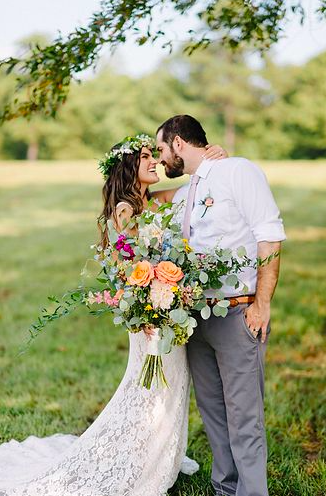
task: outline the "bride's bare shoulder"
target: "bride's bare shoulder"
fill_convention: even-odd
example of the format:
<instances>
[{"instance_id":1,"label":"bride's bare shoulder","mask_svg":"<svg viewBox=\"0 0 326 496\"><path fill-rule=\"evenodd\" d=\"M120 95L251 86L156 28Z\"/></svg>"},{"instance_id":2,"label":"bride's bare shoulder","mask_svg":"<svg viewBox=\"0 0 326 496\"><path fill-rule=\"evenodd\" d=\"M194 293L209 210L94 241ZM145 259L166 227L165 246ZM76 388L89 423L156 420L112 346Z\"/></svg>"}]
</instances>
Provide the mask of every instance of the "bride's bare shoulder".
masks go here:
<instances>
[{"instance_id":1,"label":"bride's bare shoulder","mask_svg":"<svg viewBox=\"0 0 326 496\"><path fill-rule=\"evenodd\" d=\"M133 208L129 203L122 201L116 205L115 210L115 216L113 216L113 218L115 222L117 230L120 231L124 230L124 229L126 225L131 219L133 215Z\"/></svg>"},{"instance_id":2,"label":"bride's bare shoulder","mask_svg":"<svg viewBox=\"0 0 326 496\"><path fill-rule=\"evenodd\" d=\"M121 201L116 205L115 210L117 214L125 211L132 212L133 212L133 207L128 203L124 201Z\"/></svg>"}]
</instances>

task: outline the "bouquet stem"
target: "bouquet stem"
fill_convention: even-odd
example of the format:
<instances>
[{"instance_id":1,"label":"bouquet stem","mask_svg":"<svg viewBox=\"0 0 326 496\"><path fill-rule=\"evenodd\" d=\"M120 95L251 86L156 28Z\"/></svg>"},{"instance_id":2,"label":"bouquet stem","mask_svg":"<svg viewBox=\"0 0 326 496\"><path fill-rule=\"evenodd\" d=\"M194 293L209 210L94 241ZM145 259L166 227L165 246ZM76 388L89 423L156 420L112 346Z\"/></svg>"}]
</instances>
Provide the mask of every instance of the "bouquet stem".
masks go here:
<instances>
[{"instance_id":1,"label":"bouquet stem","mask_svg":"<svg viewBox=\"0 0 326 496\"><path fill-rule=\"evenodd\" d=\"M140 386L144 387L149 390L155 380L157 387L168 387L168 383L165 376L163 369L163 364L161 355L152 355L148 354L143 365L139 381Z\"/></svg>"}]
</instances>

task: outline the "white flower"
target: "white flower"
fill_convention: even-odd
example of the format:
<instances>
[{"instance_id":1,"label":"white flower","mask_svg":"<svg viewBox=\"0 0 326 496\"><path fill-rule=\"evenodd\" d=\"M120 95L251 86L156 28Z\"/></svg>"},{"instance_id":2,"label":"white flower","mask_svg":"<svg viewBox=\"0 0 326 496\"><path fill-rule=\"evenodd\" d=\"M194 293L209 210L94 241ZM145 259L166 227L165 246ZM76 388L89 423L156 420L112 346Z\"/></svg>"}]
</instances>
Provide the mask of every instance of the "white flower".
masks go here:
<instances>
[{"instance_id":1,"label":"white flower","mask_svg":"<svg viewBox=\"0 0 326 496\"><path fill-rule=\"evenodd\" d=\"M157 238L157 243L156 241L155 248L156 248L161 245L162 241L163 235L164 234L161 228L160 228L154 224L146 224L145 226L139 229L139 237L143 240L146 247L148 248L150 245L150 243L153 238Z\"/></svg>"},{"instance_id":2,"label":"white flower","mask_svg":"<svg viewBox=\"0 0 326 496\"><path fill-rule=\"evenodd\" d=\"M89 290L88 297L86 298L86 302L91 305L95 303L96 302L96 298L94 294L90 291Z\"/></svg>"},{"instance_id":3,"label":"white flower","mask_svg":"<svg viewBox=\"0 0 326 496\"><path fill-rule=\"evenodd\" d=\"M162 309L162 310L170 308L174 298L174 294L171 288L171 285L162 282L157 279L154 279L151 284L150 291L150 298L155 309L158 308Z\"/></svg>"}]
</instances>

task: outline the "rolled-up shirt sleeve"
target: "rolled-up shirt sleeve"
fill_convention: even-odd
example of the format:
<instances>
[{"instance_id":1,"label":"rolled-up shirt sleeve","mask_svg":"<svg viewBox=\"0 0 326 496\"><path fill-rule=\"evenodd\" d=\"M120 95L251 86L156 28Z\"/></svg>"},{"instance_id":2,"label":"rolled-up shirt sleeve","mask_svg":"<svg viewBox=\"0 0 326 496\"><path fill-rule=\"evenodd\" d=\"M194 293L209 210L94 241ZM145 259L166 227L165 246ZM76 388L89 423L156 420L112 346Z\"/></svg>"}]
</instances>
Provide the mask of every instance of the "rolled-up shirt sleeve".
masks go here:
<instances>
[{"instance_id":1,"label":"rolled-up shirt sleeve","mask_svg":"<svg viewBox=\"0 0 326 496\"><path fill-rule=\"evenodd\" d=\"M283 222L280 216L280 212L277 206L266 177L263 171L255 164L244 158L240 158L233 172L232 184L235 203L239 211L249 226L257 242L265 241L270 242L282 241L286 239Z\"/></svg>"}]
</instances>

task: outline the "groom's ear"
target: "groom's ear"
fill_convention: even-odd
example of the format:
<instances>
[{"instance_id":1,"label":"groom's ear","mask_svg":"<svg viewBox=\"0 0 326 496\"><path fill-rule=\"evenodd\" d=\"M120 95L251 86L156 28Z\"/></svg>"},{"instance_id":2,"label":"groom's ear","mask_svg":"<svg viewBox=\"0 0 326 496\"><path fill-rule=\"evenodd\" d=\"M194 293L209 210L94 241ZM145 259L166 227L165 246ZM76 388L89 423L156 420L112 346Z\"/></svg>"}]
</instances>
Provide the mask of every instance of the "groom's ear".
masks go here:
<instances>
[{"instance_id":1,"label":"groom's ear","mask_svg":"<svg viewBox=\"0 0 326 496\"><path fill-rule=\"evenodd\" d=\"M183 141L181 137L177 135L176 135L174 139L173 143L179 151L180 150L183 148Z\"/></svg>"}]
</instances>

